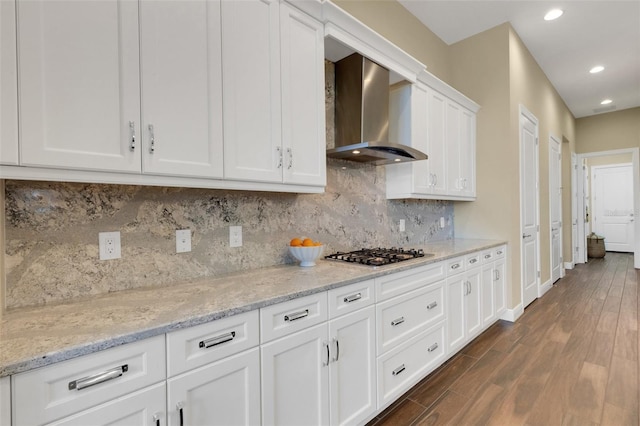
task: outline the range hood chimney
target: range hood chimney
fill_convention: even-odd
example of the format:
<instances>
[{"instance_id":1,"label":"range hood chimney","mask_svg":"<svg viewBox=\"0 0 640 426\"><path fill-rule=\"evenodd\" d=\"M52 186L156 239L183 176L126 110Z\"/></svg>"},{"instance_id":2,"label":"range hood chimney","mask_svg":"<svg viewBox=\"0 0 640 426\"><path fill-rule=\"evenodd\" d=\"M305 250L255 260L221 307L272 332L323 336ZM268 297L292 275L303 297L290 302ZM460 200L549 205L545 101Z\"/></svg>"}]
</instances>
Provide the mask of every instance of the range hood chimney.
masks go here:
<instances>
[{"instance_id":1,"label":"range hood chimney","mask_svg":"<svg viewBox=\"0 0 640 426\"><path fill-rule=\"evenodd\" d=\"M335 122L336 129L335 140L335 148L327 151L328 157L380 165L428 159L427 155L411 147L388 141L389 118L389 71L361 55L355 53L335 63L335 97L336 101Z\"/></svg>"}]
</instances>

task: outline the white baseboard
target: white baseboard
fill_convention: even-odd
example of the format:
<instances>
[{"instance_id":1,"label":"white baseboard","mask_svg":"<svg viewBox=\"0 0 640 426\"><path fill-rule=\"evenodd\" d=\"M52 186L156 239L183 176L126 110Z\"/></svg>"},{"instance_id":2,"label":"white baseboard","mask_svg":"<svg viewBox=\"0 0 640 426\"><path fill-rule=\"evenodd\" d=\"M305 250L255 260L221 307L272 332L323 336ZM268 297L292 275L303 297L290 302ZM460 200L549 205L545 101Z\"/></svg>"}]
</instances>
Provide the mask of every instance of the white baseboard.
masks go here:
<instances>
[{"instance_id":1,"label":"white baseboard","mask_svg":"<svg viewBox=\"0 0 640 426\"><path fill-rule=\"evenodd\" d=\"M554 286L550 279L540 286L539 291L539 298L541 297Z\"/></svg>"},{"instance_id":2,"label":"white baseboard","mask_svg":"<svg viewBox=\"0 0 640 426\"><path fill-rule=\"evenodd\" d=\"M564 268L567 269L573 269L575 266L573 262L564 262Z\"/></svg>"},{"instance_id":3,"label":"white baseboard","mask_svg":"<svg viewBox=\"0 0 640 426\"><path fill-rule=\"evenodd\" d=\"M501 317L501 319L512 322L514 322L524 313L524 309L521 303L515 307L515 308L506 310Z\"/></svg>"}]
</instances>

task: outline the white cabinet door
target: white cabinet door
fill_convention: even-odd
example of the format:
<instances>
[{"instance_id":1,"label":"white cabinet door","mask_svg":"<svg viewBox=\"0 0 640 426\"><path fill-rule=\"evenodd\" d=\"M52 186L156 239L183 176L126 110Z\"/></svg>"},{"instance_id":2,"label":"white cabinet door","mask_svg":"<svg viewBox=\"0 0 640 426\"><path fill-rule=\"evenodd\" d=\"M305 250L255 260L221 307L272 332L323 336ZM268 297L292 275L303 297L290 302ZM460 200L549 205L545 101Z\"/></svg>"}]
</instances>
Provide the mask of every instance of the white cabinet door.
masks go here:
<instances>
[{"instance_id":1,"label":"white cabinet door","mask_svg":"<svg viewBox=\"0 0 640 426\"><path fill-rule=\"evenodd\" d=\"M466 282L466 278L464 274L458 274L447 278L447 289L447 337L448 353L451 354L457 349L463 346L465 342L465 300L468 289Z\"/></svg>"},{"instance_id":2,"label":"white cabinet door","mask_svg":"<svg viewBox=\"0 0 640 426\"><path fill-rule=\"evenodd\" d=\"M330 378L330 425L345 425L360 424L367 420L376 409L376 376L375 353L375 306L371 306L337 318L329 322L329 342L331 349Z\"/></svg>"},{"instance_id":3,"label":"white cabinet door","mask_svg":"<svg viewBox=\"0 0 640 426\"><path fill-rule=\"evenodd\" d=\"M284 183L288 183L325 186L326 182L326 170L324 64L324 25L285 3L281 3L280 28L281 43L282 107L282 138Z\"/></svg>"},{"instance_id":4,"label":"white cabinet door","mask_svg":"<svg viewBox=\"0 0 640 426\"><path fill-rule=\"evenodd\" d=\"M18 119L16 49L16 29L15 0L0 1L0 164L10 164L17 165L19 161L18 152Z\"/></svg>"},{"instance_id":5,"label":"white cabinet door","mask_svg":"<svg viewBox=\"0 0 640 426\"><path fill-rule=\"evenodd\" d=\"M222 49L224 121L224 174L226 179L271 182L282 182L283 155L281 137L281 111L279 2L275 0L247 0L243 1L222 1Z\"/></svg>"},{"instance_id":6,"label":"white cabinet door","mask_svg":"<svg viewBox=\"0 0 640 426\"><path fill-rule=\"evenodd\" d=\"M240 425L255 425L260 424L260 371L259 348L255 348L191 371L168 380L168 425L219 425L223 426Z\"/></svg>"},{"instance_id":7,"label":"white cabinet door","mask_svg":"<svg viewBox=\"0 0 640 426\"><path fill-rule=\"evenodd\" d=\"M88 425L133 426L165 425L166 389L165 381L155 385L122 397L50 424L48 426L84 426Z\"/></svg>"},{"instance_id":8,"label":"white cabinet door","mask_svg":"<svg viewBox=\"0 0 640 426\"><path fill-rule=\"evenodd\" d=\"M141 77L142 85L142 129L143 171L147 173L212 178L223 178L222 92L220 0L197 0L193 1L141 1L140 8Z\"/></svg>"},{"instance_id":9,"label":"white cabinet door","mask_svg":"<svg viewBox=\"0 0 640 426\"><path fill-rule=\"evenodd\" d=\"M482 288L481 293L482 301L481 299L482 326L485 328L494 322L496 317L495 316L496 312L495 305L496 300L494 280L495 275L494 264L495 263L491 262L482 266L481 285Z\"/></svg>"},{"instance_id":10,"label":"white cabinet door","mask_svg":"<svg viewBox=\"0 0 640 426\"><path fill-rule=\"evenodd\" d=\"M327 340L327 324L323 323L263 345L261 351L262 383L262 420L264 425L290 425L294 426L311 425L325 425L329 423L329 346Z\"/></svg>"},{"instance_id":11,"label":"white cabinet door","mask_svg":"<svg viewBox=\"0 0 640 426\"><path fill-rule=\"evenodd\" d=\"M476 197L475 180L475 146L476 118L475 114L465 108L461 108L460 113L460 145L459 154L461 195L467 197Z\"/></svg>"},{"instance_id":12,"label":"white cabinet door","mask_svg":"<svg viewBox=\"0 0 640 426\"><path fill-rule=\"evenodd\" d=\"M481 268L478 267L468 271L465 273L468 290L465 299L465 311L466 339L469 340L481 331L483 323L482 324L481 303L482 298L481 279Z\"/></svg>"},{"instance_id":13,"label":"white cabinet door","mask_svg":"<svg viewBox=\"0 0 640 426\"><path fill-rule=\"evenodd\" d=\"M447 162L447 190L450 195L461 196L462 189L461 166L460 162L461 148L460 132L461 118L461 107L453 101L447 100L446 105L446 127L445 132L446 136Z\"/></svg>"},{"instance_id":14,"label":"white cabinet door","mask_svg":"<svg viewBox=\"0 0 640 426\"><path fill-rule=\"evenodd\" d=\"M427 103L428 118L427 116L428 147L426 152L429 158L425 163L428 163L428 167L429 193L433 194L442 195L447 193L447 150L446 127L447 99L441 94L432 90L428 90L427 95Z\"/></svg>"},{"instance_id":15,"label":"white cabinet door","mask_svg":"<svg viewBox=\"0 0 640 426\"><path fill-rule=\"evenodd\" d=\"M140 103L138 17L138 4L127 0L91 1L34 1L18 2L18 44L19 70L21 161L24 165L111 171L140 172Z\"/></svg>"},{"instance_id":16,"label":"white cabinet door","mask_svg":"<svg viewBox=\"0 0 640 426\"><path fill-rule=\"evenodd\" d=\"M10 376L0 377L0 425L11 425L11 404L10 381Z\"/></svg>"},{"instance_id":17,"label":"white cabinet door","mask_svg":"<svg viewBox=\"0 0 640 426\"><path fill-rule=\"evenodd\" d=\"M494 270L494 291L495 301L496 317L499 318L506 310L506 287L505 283L506 269L506 262L504 258L495 261Z\"/></svg>"}]
</instances>

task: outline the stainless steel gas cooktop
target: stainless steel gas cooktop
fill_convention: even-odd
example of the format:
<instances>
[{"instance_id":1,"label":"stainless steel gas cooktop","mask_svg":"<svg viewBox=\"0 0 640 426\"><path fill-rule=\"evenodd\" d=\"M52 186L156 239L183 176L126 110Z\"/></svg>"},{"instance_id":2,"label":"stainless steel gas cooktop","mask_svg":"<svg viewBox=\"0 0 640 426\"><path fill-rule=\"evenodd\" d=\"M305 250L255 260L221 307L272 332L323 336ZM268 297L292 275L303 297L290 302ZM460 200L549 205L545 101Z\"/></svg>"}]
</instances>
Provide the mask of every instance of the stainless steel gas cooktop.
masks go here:
<instances>
[{"instance_id":1,"label":"stainless steel gas cooktop","mask_svg":"<svg viewBox=\"0 0 640 426\"><path fill-rule=\"evenodd\" d=\"M406 249L393 247L391 248L364 248L360 250L349 252L339 252L325 256L325 259L331 259L373 266L379 266L427 256L432 256L432 254L425 254L422 249Z\"/></svg>"}]
</instances>

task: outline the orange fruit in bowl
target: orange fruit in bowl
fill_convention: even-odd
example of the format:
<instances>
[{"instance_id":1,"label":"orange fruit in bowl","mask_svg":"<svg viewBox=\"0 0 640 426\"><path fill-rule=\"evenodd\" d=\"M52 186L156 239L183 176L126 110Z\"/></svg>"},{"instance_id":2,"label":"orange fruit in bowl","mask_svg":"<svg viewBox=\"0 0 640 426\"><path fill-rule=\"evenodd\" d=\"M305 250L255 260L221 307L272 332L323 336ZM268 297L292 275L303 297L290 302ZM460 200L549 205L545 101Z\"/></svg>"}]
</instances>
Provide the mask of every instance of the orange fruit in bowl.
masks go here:
<instances>
[{"instance_id":1,"label":"orange fruit in bowl","mask_svg":"<svg viewBox=\"0 0 640 426\"><path fill-rule=\"evenodd\" d=\"M302 246L308 247L313 246L314 246L314 244L313 240L309 238L305 238L302 242Z\"/></svg>"},{"instance_id":2,"label":"orange fruit in bowl","mask_svg":"<svg viewBox=\"0 0 640 426\"><path fill-rule=\"evenodd\" d=\"M318 242L316 242L315 241L314 246L322 246L322 243Z\"/></svg>"},{"instance_id":3,"label":"orange fruit in bowl","mask_svg":"<svg viewBox=\"0 0 640 426\"><path fill-rule=\"evenodd\" d=\"M293 238L290 242L290 246L301 246L303 245L303 241L301 239L297 238Z\"/></svg>"}]
</instances>

